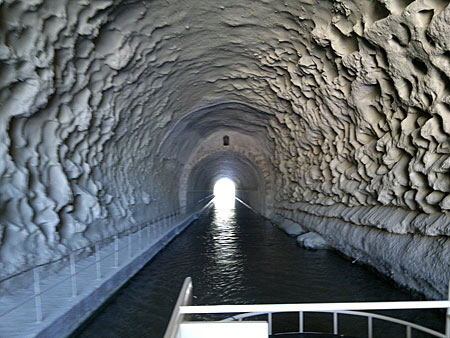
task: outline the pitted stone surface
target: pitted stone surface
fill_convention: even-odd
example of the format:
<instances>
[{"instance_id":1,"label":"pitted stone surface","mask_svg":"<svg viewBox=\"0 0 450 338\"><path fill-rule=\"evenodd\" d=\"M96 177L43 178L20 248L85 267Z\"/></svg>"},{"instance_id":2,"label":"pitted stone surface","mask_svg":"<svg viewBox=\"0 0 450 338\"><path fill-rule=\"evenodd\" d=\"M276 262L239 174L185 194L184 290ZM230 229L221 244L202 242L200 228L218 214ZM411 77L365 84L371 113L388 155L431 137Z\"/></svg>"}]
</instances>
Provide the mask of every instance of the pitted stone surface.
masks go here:
<instances>
[{"instance_id":1,"label":"pitted stone surface","mask_svg":"<svg viewBox=\"0 0 450 338\"><path fill-rule=\"evenodd\" d=\"M313 232L308 232L298 236L296 240L298 246L311 250L322 250L329 249L330 247L324 238L318 234Z\"/></svg>"},{"instance_id":2,"label":"pitted stone surface","mask_svg":"<svg viewBox=\"0 0 450 338\"><path fill-rule=\"evenodd\" d=\"M291 237L297 237L307 232L303 227L296 223L289 220L285 220L285 221L278 224L278 227L288 234Z\"/></svg>"},{"instance_id":3,"label":"pitted stone surface","mask_svg":"<svg viewBox=\"0 0 450 338\"><path fill-rule=\"evenodd\" d=\"M226 132L237 136L232 139L254 141L234 144L252 165L229 164L245 176L258 172L264 202L280 212L286 210L321 217L330 217L385 233L425 236L429 245L450 234L450 11L449 1L339 0L328 1L310 0L209 1L60 0L0 0L0 275L5 276L62 254L184 203L179 182L188 182L191 170L214 148L204 141ZM431 283L433 279L416 269L411 273Z\"/></svg>"}]
</instances>

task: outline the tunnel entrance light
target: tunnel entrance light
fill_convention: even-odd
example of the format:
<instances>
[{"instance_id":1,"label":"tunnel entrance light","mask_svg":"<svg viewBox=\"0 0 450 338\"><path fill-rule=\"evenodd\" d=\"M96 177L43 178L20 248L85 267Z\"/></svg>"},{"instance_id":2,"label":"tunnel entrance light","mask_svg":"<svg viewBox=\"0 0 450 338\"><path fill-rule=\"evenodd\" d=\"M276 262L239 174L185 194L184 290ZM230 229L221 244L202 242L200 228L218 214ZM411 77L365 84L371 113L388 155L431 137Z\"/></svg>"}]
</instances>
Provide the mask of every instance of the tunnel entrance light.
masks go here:
<instances>
[{"instance_id":1,"label":"tunnel entrance light","mask_svg":"<svg viewBox=\"0 0 450 338\"><path fill-rule=\"evenodd\" d=\"M214 198L214 202L217 208L233 208L235 203L235 184L231 179L227 178L223 178L218 180L214 186L213 192L215 197Z\"/></svg>"}]
</instances>

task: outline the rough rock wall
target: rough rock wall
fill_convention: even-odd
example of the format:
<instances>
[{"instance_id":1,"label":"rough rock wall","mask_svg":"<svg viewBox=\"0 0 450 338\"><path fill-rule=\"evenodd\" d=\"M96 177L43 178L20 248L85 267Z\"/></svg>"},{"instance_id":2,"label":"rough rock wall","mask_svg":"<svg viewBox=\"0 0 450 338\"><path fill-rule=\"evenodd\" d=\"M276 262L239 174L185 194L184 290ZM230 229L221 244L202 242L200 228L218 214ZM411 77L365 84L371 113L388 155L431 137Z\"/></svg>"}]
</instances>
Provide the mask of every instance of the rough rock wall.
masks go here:
<instances>
[{"instance_id":1,"label":"rough rock wall","mask_svg":"<svg viewBox=\"0 0 450 338\"><path fill-rule=\"evenodd\" d=\"M280 217L302 222L300 216L347 254L357 256L394 276L409 275L398 280L434 295L442 293L445 278L450 278L448 262L443 261L450 230L450 88L450 5L446 0L331 0L189 1L37 0L0 0L0 234L1 274L7 274L121 229L125 225L177 206L180 180L185 167L198 163L191 156L209 136L226 129L254 137L255 141L235 147L256 147L270 151L270 168L260 168L266 182L274 182L274 209ZM377 229L381 235L372 243L375 248L385 235L396 234L425 237L421 251L426 262L417 257L403 267L389 267L397 252L386 248L386 257L374 260L377 250L357 246L358 240L330 224L323 226L323 219L333 219L366 231ZM444 270L415 268L437 260ZM427 247L437 254L426 258ZM249 149L248 154L258 154L261 149Z\"/></svg>"},{"instance_id":2,"label":"rough rock wall","mask_svg":"<svg viewBox=\"0 0 450 338\"><path fill-rule=\"evenodd\" d=\"M450 128L450 60L449 55L450 21L449 1L407 1L363 2L335 1L330 9L331 16L323 24L317 20L309 21L311 34L297 65L284 78L284 98L292 104L292 114L276 115L279 120L274 126L272 133L276 146L275 163L280 172L278 176L278 214L282 220L293 220L326 236L336 248L373 266L400 282L433 297L445 296L450 278L449 252L450 218ZM280 130L289 137L279 138Z\"/></svg>"},{"instance_id":3,"label":"rough rock wall","mask_svg":"<svg viewBox=\"0 0 450 338\"><path fill-rule=\"evenodd\" d=\"M284 98L292 103L293 114L281 115L279 123L291 139L273 137L279 147L285 149L291 147L291 153L278 151L277 163L286 180L281 182L286 186L289 179L300 183L281 193L293 197L293 201L302 201L324 205L343 203L349 206L366 205L388 205L410 210L419 210L428 214L450 211L450 157L449 129L450 113L450 62L448 48L450 9L447 2L415 1L405 8L399 8L399 2L378 3L378 7L370 9L366 15L356 15L362 9L349 2L336 1L331 9L333 15L325 25L311 24L312 31L309 43L297 66L283 79L291 82ZM443 223L442 231L449 231L448 224Z\"/></svg>"},{"instance_id":4,"label":"rough rock wall","mask_svg":"<svg viewBox=\"0 0 450 338\"><path fill-rule=\"evenodd\" d=\"M1 1L0 40L0 241L0 275L4 276L35 264L45 262L67 252L71 248L77 248L157 214L167 211L176 206L176 200L171 199L178 189L172 180L163 181L162 174L169 179L175 169L156 157L151 148L165 124L151 124L142 119L144 103L151 94L135 93L132 84L138 76L123 68L129 63L137 62L139 55L133 55L129 44L122 46L125 32L108 25L111 20L119 22L120 18L110 17L115 1L28 1Z\"/></svg>"}]
</instances>

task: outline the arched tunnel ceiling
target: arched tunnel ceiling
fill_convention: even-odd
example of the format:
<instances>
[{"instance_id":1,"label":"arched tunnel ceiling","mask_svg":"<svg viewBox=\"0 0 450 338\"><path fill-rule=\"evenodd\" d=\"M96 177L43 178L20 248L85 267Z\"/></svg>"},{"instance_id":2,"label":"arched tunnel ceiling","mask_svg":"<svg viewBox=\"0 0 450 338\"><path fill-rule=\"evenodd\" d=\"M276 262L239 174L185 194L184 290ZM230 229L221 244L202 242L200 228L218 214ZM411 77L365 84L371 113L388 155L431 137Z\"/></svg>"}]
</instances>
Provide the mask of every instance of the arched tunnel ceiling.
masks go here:
<instances>
[{"instance_id":1,"label":"arched tunnel ceiling","mask_svg":"<svg viewBox=\"0 0 450 338\"><path fill-rule=\"evenodd\" d=\"M212 134L222 131L224 135L230 131L241 134L250 136L256 140L258 144L258 151L265 153L269 156L273 151L273 145L271 139L267 133L267 127L268 121L271 115L251 107L238 102L229 102L225 103L220 103L199 109L186 115L177 122L167 133L158 151L163 157L175 159L181 162L186 162L189 156L197 146L208 139Z\"/></svg>"},{"instance_id":2,"label":"arched tunnel ceiling","mask_svg":"<svg viewBox=\"0 0 450 338\"><path fill-rule=\"evenodd\" d=\"M418 233L431 236L450 235L450 5L446 0L303 0L205 1L153 0L144 1L0 0L0 212L2 273L8 273L115 232L154 214L179 207L180 178L188 165L195 165L195 155L209 137L228 131L241 134L239 149L248 148L249 157L263 157L271 169L259 168L273 185L274 208L285 209L293 206L319 216L341 217L396 233ZM363 210L357 221L352 210Z\"/></svg>"},{"instance_id":3,"label":"arched tunnel ceiling","mask_svg":"<svg viewBox=\"0 0 450 338\"><path fill-rule=\"evenodd\" d=\"M242 154L228 151L217 152L202 159L195 165L190 174L187 186L186 193L188 197L188 203L193 204L202 199L211 195L215 184L220 178L229 178L235 183L237 196L243 199L259 211L264 212L261 208L265 205L266 199L266 195L271 195L267 190L267 186L263 174L256 164Z\"/></svg>"},{"instance_id":4,"label":"arched tunnel ceiling","mask_svg":"<svg viewBox=\"0 0 450 338\"><path fill-rule=\"evenodd\" d=\"M247 158L240 154L232 152L218 152L201 160L193 169L188 184L188 190L195 191L205 191L212 193L214 185L220 178L230 178L235 184L237 190L255 190L261 187L264 191L264 182L262 174L256 166Z\"/></svg>"}]
</instances>

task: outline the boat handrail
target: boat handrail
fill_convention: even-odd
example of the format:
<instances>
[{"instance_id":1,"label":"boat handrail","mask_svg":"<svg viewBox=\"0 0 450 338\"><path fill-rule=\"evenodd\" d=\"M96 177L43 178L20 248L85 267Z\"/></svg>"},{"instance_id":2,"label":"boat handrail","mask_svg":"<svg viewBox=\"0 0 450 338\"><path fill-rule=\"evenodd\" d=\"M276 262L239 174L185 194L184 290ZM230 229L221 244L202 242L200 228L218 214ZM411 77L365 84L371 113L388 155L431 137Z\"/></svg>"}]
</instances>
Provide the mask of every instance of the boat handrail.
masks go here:
<instances>
[{"instance_id":1,"label":"boat handrail","mask_svg":"<svg viewBox=\"0 0 450 338\"><path fill-rule=\"evenodd\" d=\"M373 319L376 319L401 325L406 326L406 337L411 338L412 334L411 330L414 329L436 337L445 338L449 338L445 334L423 326L410 322L396 318L373 313L367 312L339 310L331 311L322 311L298 311L299 319L299 324L298 333L304 333L304 312L313 313L311 312L329 313L333 313L333 334L339 334L339 329L338 319L337 314L365 317L368 319L367 326L367 333L368 338L373 338ZM272 319L271 314L276 313L283 313L284 311L278 312L258 312L244 313L223 319L222 322L237 321L241 321L244 319L263 315L267 315L269 318L269 331L271 331L271 323Z\"/></svg>"},{"instance_id":2,"label":"boat handrail","mask_svg":"<svg viewBox=\"0 0 450 338\"><path fill-rule=\"evenodd\" d=\"M179 337L178 332L179 325L183 322L184 316L198 314L236 314L232 316L224 319L221 322L232 321L240 321L246 318L263 315L267 315L269 327L269 334L272 334L272 313L287 313L297 312L299 315L299 333L303 332L304 321L303 314L307 312L320 312L333 314L333 334L339 334L338 314L360 316L368 318L368 337L373 338L373 319L387 321L405 326L406 330L406 337L411 338L413 329L441 338L450 338L450 289L449 292L449 300L425 301L363 302L325 303L281 304L210 305L190 306L193 291L192 280L188 277L185 281L166 333L164 338L172 338ZM412 309L447 309L446 320L446 332L442 333L420 325L399 319L369 312L362 312L362 311L385 310L410 310Z\"/></svg>"}]
</instances>

